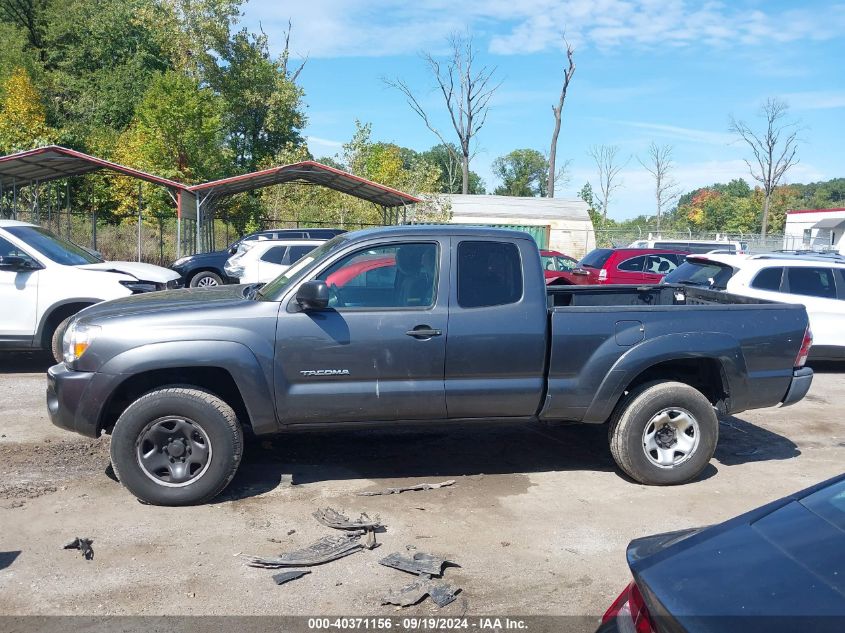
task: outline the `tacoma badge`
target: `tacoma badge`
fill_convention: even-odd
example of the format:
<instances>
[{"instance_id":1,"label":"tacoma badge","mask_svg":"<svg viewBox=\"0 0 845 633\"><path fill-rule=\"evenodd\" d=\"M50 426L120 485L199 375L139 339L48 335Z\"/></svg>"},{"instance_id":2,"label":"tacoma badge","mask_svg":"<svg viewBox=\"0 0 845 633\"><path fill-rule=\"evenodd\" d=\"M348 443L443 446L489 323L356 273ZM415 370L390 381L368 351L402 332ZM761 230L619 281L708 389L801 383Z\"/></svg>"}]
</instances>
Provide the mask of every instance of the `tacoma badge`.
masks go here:
<instances>
[{"instance_id":1,"label":"tacoma badge","mask_svg":"<svg viewBox=\"0 0 845 633\"><path fill-rule=\"evenodd\" d=\"M301 370L300 374L304 376L323 376L346 375L350 375L349 369L321 369L319 370Z\"/></svg>"}]
</instances>

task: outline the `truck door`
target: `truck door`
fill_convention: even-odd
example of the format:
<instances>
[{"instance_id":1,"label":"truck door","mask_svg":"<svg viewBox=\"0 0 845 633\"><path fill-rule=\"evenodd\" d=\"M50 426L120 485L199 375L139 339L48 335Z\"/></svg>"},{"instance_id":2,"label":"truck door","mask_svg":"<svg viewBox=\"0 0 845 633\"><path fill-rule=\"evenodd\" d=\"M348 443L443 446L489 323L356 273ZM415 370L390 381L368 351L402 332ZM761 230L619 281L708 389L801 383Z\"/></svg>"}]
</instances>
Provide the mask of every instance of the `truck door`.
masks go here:
<instances>
[{"instance_id":1,"label":"truck door","mask_svg":"<svg viewBox=\"0 0 845 633\"><path fill-rule=\"evenodd\" d=\"M448 320L449 280L449 238L430 237L413 241L381 240L329 261L309 279L325 280L330 292L330 310L302 312L293 300L281 309L277 330L275 373L275 385L279 419L288 423L434 419L445 419L444 367Z\"/></svg>"},{"instance_id":2,"label":"truck door","mask_svg":"<svg viewBox=\"0 0 845 633\"><path fill-rule=\"evenodd\" d=\"M40 274L38 270L25 271L0 267L0 306L4 306L0 312L0 346L4 343L16 346L20 345L28 347L36 330L37 322L38 282ZM34 268L42 268L31 256L4 238L0 237L0 257L19 257L32 263Z\"/></svg>"},{"instance_id":3,"label":"truck door","mask_svg":"<svg viewBox=\"0 0 845 633\"><path fill-rule=\"evenodd\" d=\"M537 411L544 388L548 312L543 275L535 245L529 240L498 241L454 237L453 244L456 263L453 268L446 360L446 403L449 418L517 417L534 415Z\"/></svg>"}]
</instances>

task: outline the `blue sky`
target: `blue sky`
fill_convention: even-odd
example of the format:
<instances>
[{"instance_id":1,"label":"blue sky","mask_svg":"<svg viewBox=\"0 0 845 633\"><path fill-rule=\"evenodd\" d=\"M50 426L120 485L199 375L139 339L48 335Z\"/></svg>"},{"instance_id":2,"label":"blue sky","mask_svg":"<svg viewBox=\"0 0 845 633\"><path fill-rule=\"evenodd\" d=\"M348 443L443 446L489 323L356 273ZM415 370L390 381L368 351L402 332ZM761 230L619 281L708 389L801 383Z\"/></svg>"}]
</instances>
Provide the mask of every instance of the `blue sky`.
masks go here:
<instances>
[{"instance_id":1,"label":"blue sky","mask_svg":"<svg viewBox=\"0 0 845 633\"><path fill-rule=\"evenodd\" d=\"M575 47L576 72L567 99L558 150L558 159L571 159L570 182L558 190L558 196L573 197L587 180L597 185L596 170L587 150L597 144L618 145L628 163L622 174L622 185L610 202L610 216L619 219L654 211L651 176L638 163L651 141L673 145L676 178L683 190L749 175L743 159L748 151L728 133L730 115L759 126L758 107L768 97L780 97L790 104L790 116L801 123L800 163L786 176L789 182L807 182L845 175L845 4L818 2L684 2L680 0L492 0L461 2L441 0L313 0L307 3L248 0L243 21L250 28L264 27L278 51L289 18L293 22L292 50L309 58L300 80L306 92L309 145L315 156L334 155L352 134L355 118L372 123L373 138L424 151L438 141L406 104L401 94L383 85L381 77L401 77L414 87L444 133L449 133L446 113L418 52L446 53L446 37L455 31L471 34L479 51L479 61L496 68L503 83L493 99L487 123L479 135L473 166L491 191L497 183L489 169L493 159L519 147L548 151L553 123L551 107L559 94L565 58L561 45L562 32Z\"/></svg>"}]
</instances>

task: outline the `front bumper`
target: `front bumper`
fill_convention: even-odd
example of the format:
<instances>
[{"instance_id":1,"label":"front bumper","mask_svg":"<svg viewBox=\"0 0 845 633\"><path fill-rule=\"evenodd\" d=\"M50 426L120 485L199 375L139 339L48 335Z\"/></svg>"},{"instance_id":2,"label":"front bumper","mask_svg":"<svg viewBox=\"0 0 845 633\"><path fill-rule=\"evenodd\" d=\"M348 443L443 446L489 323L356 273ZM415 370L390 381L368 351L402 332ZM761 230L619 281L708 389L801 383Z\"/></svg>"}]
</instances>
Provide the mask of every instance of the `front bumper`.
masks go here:
<instances>
[{"instance_id":1,"label":"front bumper","mask_svg":"<svg viewBox=\"0 0 845 633\"><path fill-rule=\"evenodd\" d=\"M116 377L93 372L75 371L69 369L62 363L49 368L47 374L48 381L46 397L49 415L52 423L61 428L91 437L97 437L98 424L107 396L111 392L109 383Z\"/></svg>"},{"instance_id":2,"label":"front bumper","mask_svg":"<svg viewBox=\"0 0 845 633\"><path fill-rule=\"evenodd\" d=\"M813 376L813 370L809 367L793 370L793 377L786 394L780 406L788 406L801 400L807 393L811 387Z\"/></svg>"}]
</instances>

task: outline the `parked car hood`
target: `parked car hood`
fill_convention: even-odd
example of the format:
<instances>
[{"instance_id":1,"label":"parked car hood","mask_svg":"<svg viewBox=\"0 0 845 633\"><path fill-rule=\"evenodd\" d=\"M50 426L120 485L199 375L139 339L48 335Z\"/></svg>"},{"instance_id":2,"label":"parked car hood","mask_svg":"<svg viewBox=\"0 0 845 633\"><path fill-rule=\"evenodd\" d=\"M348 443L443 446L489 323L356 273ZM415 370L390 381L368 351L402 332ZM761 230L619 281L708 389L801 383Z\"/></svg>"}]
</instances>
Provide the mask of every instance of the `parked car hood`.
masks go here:
<instances>
[{"instance_id":1,"label":"parked car hood","mask_svg":"<svg viewBox=\"0 0 845 633\"><path fill-rule=\"evenodd\" d=\"M214 309L230 305L234 306L244 303L252 303L245 295L250 286L240 285L227 285L214 288L191 288L138 294L93 305L80 312L80 319L87 323L118 318L141 316L152 316L160 314L180 312L193 312Z\"/></svg>"},{"instance_id":2,"label":"parked car hood","mask_svg":"<svg viewBox=\"0 0 845 633\"><path fill-rule=\"evenodd\" d=\"M132 276L141 281L146 281L158 283L164 283L179 278L178 274L169 269L147 263L139 262L113 261L108 261L99 263L81 265L76 268L91 270L120 273Z\"/></svg>"},{"instance_id":3,"label":"parked car hood","mask_svg":"<svg viewBox=\"0 0 845 633\"><path fill-rule=\"evenodd\" d=\"M228 249L227 250L215 251L203 253L199 253L184 257L175 261L180 262L178 266L175 266L176 262L170 266L172 267L181 268L188 264L195 264L199 262L204 262L214 260L225 259L230 256Z\"/></svg>"}]
</instances>

